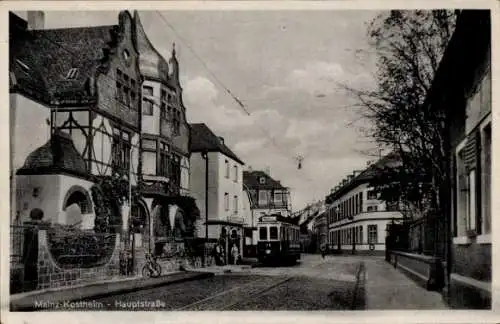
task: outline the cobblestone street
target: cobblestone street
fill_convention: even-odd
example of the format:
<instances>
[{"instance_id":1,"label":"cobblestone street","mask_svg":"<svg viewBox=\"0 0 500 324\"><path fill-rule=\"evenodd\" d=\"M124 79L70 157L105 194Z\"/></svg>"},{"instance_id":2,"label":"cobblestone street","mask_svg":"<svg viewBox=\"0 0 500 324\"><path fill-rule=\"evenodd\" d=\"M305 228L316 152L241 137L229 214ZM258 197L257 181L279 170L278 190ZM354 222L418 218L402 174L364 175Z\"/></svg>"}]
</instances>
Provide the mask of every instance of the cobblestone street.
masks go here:
<instances>
[{"instance_id":1,"label":"cobblestone street","mask_svg":"<svg viewBox=\"0 0 500 324\"><path fill-rule=\"evenodd\" d=\"M299 264L287 267L259 267L236 273L220 274L210 278L181 283L95 300L98 305L102 305L101 310L345 310L356 309L364 305L363 295L356 296L357 288L356 275L362 265L358 260L326 258L324 261L319 255L305 255Z\"/></svg>"}]
</instances>

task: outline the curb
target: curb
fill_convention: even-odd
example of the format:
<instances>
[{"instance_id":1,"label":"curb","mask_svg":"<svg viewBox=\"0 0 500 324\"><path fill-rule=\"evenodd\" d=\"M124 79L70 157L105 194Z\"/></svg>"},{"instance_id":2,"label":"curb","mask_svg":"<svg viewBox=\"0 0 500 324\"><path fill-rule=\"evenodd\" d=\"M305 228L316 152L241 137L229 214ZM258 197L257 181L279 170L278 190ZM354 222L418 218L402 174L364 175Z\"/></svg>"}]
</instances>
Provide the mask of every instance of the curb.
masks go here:
<instances>
[{"instance_id":1,"label":"curb","mask_svg":"<svg viewBox=\"0 0 500 324\"><path fill-rule=\"evenodd\" d=\"M351 309L356 310L363 310L365 307L365 300L364 296L365 292L366 272L366 268L364 262L361 262L357 271L356 276L356 283L354 289L353 297L351 305Z\"/></svg>"},{"instance_id":2,"label":"curb","mask_svg":"<svg viewBox=\"0 0 500 324\"><path fill-rule=\"evenodd\" d=\"M64 300L69 302L92 299L97 299L116 295L129 293L145 289L155 288L172 284L213 277L216 274L209 272L186 272L187 275L176 278L167 278L170 276L166 276L165 279L147 283L141 283L137 281L131 283L131 285L127 287L123 287L119 289L111 290L106 290L95 293L70 296L70 297L65 296ZM34 301L35 298L31 298L21 299L15 302L10 302L10 312L23 311L25 312L42 310L36 307Z\"/></svg>"}]
</instances>

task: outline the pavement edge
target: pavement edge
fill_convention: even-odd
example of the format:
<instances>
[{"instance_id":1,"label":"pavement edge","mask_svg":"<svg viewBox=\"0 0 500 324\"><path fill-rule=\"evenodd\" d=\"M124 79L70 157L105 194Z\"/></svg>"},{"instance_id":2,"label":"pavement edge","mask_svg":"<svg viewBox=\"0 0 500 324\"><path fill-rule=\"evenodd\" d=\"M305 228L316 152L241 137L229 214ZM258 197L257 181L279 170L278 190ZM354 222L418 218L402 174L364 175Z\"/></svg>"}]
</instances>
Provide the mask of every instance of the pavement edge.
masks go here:
<instances>
[{"instance_id":1,"label":"pavement edge","mask_svg":"<svg viewBox=\"0 0 500 324\"><path fill-rule=\"evenodd\" d=\"M356 281L354 289L353 297L351 305L351 309L356 310L361 310L365 309L365 294L366 272L366 267L364 262L360 262L356 275Z\"/></svg>"},{"instance_id":2,"label":"pavement edge","mask_svg":"<svg viewBox=\"0 0 500 324\"><path fill-rule=\"evenodd\" d=\"M214 276L215 274L211 272L186 272L186 274L192 274L176 278L170 278L166 277L164 281L156 281L146 284L136 284L129 287L125 287L118 289L111 290L109 289L96 293L84 295L69 296L65 296L64 301L68 301L71 302L81 300L96 299L134 292L144 289L149 289L168 285L172 284L185 282L189 281L209 278ZM32 298L21 299L14 302L10 301L10 312L18 312L37 311L33 301L34 297L30 296Z\"/></svg>"}]
</instances>

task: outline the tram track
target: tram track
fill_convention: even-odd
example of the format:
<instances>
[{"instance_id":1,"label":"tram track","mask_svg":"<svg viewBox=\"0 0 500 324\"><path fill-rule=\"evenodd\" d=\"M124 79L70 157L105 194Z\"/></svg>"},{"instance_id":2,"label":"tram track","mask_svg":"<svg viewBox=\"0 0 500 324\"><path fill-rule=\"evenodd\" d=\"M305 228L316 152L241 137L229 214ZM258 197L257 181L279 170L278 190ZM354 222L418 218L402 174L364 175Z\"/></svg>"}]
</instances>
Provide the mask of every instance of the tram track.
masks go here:
<instances>
[{"instance_id":1,"label":"tram track","mask_svg":"<svg viewBox=\"0 0 500 324\"><path fill-rule=\"evenodd\" d=\"M289 273L281 278L277 278L276 276L263 276L251 282L216 294L182 307L176 310L182 311L199 310L236 310L242 304L254 300L260 296L267 294L273 290L278 288L297 278ZM310 268L315 268L321 266L323 262L314 265Z\"/></svg>"}]
</instances>

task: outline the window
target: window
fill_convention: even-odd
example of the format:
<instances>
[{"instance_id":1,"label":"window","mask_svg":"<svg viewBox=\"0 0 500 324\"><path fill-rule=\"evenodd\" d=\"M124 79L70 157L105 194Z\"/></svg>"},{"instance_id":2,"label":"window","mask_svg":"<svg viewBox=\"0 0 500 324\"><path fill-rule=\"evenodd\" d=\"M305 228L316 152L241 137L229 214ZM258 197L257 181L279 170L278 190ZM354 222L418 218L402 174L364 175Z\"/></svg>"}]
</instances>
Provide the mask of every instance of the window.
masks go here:
<instances>
[{"instance_id":1,"label":"window","mask_svg":"<svg viewBox=\"0 0 500 324\"><path fill-rule=\"evenodd\" d=\"M260 177L259 180L260 185L261 184L265 184L265 177Z\"/></svg>"},{"instance_id":2,"label":"window","mask_svg":"<svg viewBox=\"0 0 500 324\"><path fill-rule=\"evenodd\" d=\"M179 135L180 133L180 111L177 109L175 109L173 113L173 131L174 135Z\"/></svg>"},{"instance_id":3,"label":"window","mask_svg":"<svg viewBox=\"0 0 500 324\"><path fill-rule=\"evenodd\" d=\"M226 193L224 195L224 202L225 210L228 211L229 209L229 195L230 194Z\"/></svg>"},{"instance_id":4,"label":"window","mask_svg":"<svg viewBox=\"0 0 500 324\"><path fill-rule=\"evenodd\" d=\"M167 103L167 96L166 91L162 89L161 91L160 102L161 102L160 106L162 111L166 111ZM166 116L165 117L166 119Z\"/></svg>"},{"instance_id":5,"label":"window","mask_svg":"<svg viewBox=\"0 0 500 324\"><path fill-rule=\"evenodd\" d=\"M126 106L132 108L136 108L136 104L135 100L136 96L136 91L135 87L136 83L135 80L129 78L129 76L123 73L121 70L117 69L116 76L117 74L116 83L116 94L117 100ZM133 83L134 87L131 87Z\"/></svg>"},{"instance_id":6,"label":"window","mask_svg":"<svg viewBox=\"0 0 500 324\"><path fill-rule=\"evenodd\" d=\"M142 104L142 111L143 115L153 116L153 109L154 103L150 99L144 98L143 97Z\"/></svg>"},{"instance_id":7,"label":"window","mask_svg":"<svg viewBox=\"0 0 500 324\"><path fill-rule=\"evenodd\" d=\"M234 212L237 213L238 213L238 196L235 195L233 198L233 202Z\"/></svg>"},{"instance_id":8,"label":"window","mask_svg":"<svg viewBox=\"0 0 500 324\"><path fill-rule=\"evenodd\" d=\"M160 159L159 163L160 163L157 174L164 177L169 177L169 167L171 163L169 153L169 147L165 143L161 143L159 155L160 155Z\"/></svg>"},{"instance_id":9,"label":"window","mask_svg":"<svg viewBox=\"0 0 500 324\"><path fill-rule=\"evenodd\" d=\"M130 154L131 150L130 135L129 133L118 129L113 129L112 154L112 167L115 172L124 172L128 174L130 167Z\"/></svg>"},{"instance_id":10,"label":"window","mask_svg":"<svg viewBox=\"0 0 500 324\"><path fill-rule=\"evenodd\" d=\"M278 239L278 231L276 226L271 226L270 229L270 240L274 240Z\"/></svg>"},{"instance_id":11,"label":"window","mask_svg":"<svg viewBox=\"0 0 500 324\"><path fill-rule=\"evenodd\" d=\"M71 68L68 72L66 76L66 79L72 80L76 79L76 77L78 74L78 68Z\"/></svg>"},{"instance_id":12,"label":"window","mask_svg":"<svg viewBox=\"0 0 500 324\"><path fill-rule=\"evenodd\" d=\"M377 225L368 225L368 244L374 244L378 243L378 236L377 229Z\"/></svg>"},{"instance_id":13,"label":"window","mask_svg":"<svg viewBox=\"0 0 500 324\"><path fill-rule=\"evenodd\" d=\"M143 86L143 96L145 96L152 97L153 95L153 87L149 86Z\"/></svg>"},{"instance_id":14,"label":"window","mask_svg":"<svg viewBox=\"0 0 500 324\"><path fill-rule=\"evenodd\" d=\"M477 162L477 153L482 142L478 141L479 132L473 132L457 147L456 158L457 164L456 168L457 172L457 185L455 198L457 210L456 229L458 236L464 236L469 233L473 234L481 231L481 228L477 229L477 222L479 218L478 212L482 213L478 208L478 192L480 189L478 185Z\"/></svg>"},{"instance_id":15,"label":"window","mask_svg":"<svg viewBox=\"0 0 500 324\"><path fill-rule=\"evenodd\" d=\"M482 196L481 194L482 201L481 206L482 204L482 227L481 234L487 234L491 233L491 175L492 177L491 168L491 121L483 128L482 135L483 140L482 147L482 160L481 164L482 176Z\"/></svg>"},{"instance_id":16,"label":"window","mask_svg":"<svg viewBox=\"0 0 500 324\"><path fill-rule=\"evenodd\" d=\"M236 164L233 168L234 172L233 178L234 176L234 182L238 182L238 167Z\"/></svg>"},{"instance_id":17,"label":"window","mask_svg":"<svg viewBox=\"0 0 500 324\"><path fill-rule=\"evenodd\" d=\"M360 203L359 201L360 207L360 213L364 212L363 211L363 192L360 192L359 195Z\"/></svg>"},{"instance_id":18,"label":"window","mask_svg":"<svg viewBox=\"0 0 500 324\"><path fill-rule=\"evenodd\" d=\"M259 206L267 206L269 203L269 191L265 190L259 190L259 200L258 202Z\"/></svg>"},{"instance_id":19,"label":"window","mask_svg":"<svg viewBox=\"0 0 500 324\"><path fill-rule=\"evenodd\" d=\"M181 183L181 159L178 155L172 154L170 156L170 172L169 177L171 182L178 187L180 187ZM228 204L228 208L229 210L229 206Z\"/></svg>"},{"instance_id":20,"label":"window","mask_svg":"<svg viewBox=\"0 0 500 324\"><path fill-rule=\"evenodd\" d=\"M259 232L259 239L262 240L267 240L267 227L260 227Z\"/></svg>"},{"instance_id":21,"label":"window","mask_svg":"<svg viewBox=\"0 0 500 324\"><path fill-rule=\"evenodd\" d=\"M229 178L230 174L230 168L229 161L227 160L225 160L225 177L228 178Z\"/></svg>"}]
</instances>

